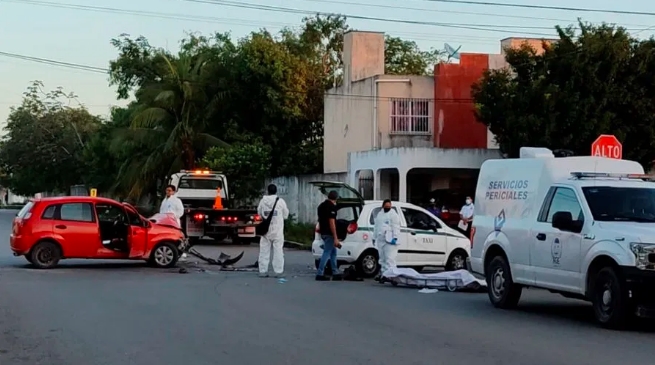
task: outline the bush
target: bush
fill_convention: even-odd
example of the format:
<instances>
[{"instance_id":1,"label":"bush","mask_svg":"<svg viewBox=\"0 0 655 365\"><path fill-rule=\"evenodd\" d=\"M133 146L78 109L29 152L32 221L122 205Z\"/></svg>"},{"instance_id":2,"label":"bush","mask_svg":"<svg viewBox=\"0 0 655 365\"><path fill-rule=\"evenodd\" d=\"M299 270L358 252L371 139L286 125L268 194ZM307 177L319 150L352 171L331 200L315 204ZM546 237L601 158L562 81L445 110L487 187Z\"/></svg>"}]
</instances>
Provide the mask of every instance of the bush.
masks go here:
<instances>
[{"instance_id":1,"label":"bush","mask_svg":"<svg viewBox=\"0 0 655 365\"><path fill-rule=\"evenodd\" d=\"M285 222L284 232L285 234L285 240L295 242L302 244L304 248L310 249L312 243L314 239L315 228L315 224L305 223L298 223L295 218L292 214Z\"/></svg>"}]
</instances>

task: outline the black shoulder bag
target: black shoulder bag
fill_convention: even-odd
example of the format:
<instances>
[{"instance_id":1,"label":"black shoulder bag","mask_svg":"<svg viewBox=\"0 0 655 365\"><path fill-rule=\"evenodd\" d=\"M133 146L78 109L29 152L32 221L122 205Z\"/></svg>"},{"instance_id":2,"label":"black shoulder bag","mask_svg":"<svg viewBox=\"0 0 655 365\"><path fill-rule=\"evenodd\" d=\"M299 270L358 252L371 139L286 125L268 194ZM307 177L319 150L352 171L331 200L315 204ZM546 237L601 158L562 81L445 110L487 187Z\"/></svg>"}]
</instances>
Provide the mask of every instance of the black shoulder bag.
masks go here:
<instances>
[{"instance_id":1,"label":"black shoulder bag","mask_svg":"<svg viewBox=\"0 0 655 365\"><path fill-rule=\"evenodd\" d=\"M263 236L267 234L269 230L270 226L275 210L279 197L275 199L275 201L273 206L269 214L262 222L257 225L255 229L256 233L256 235L261 236Z\"/></svg>"}]
</instances>

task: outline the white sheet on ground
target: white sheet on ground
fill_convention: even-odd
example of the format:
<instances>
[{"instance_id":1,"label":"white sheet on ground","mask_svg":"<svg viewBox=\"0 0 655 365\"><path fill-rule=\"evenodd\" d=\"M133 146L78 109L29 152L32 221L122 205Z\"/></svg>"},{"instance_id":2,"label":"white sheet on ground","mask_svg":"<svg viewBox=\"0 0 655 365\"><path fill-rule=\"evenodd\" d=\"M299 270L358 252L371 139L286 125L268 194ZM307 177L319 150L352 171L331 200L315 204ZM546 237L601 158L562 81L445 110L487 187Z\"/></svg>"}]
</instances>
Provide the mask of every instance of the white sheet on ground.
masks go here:
<instances>
[{"instance_id":1,"label":"white sheet on ground","mask_svg":"<svg viewBox=\"0 0 655 365\"><path fill-rule=\"evenodd\" d=\"M429 288L446 289L452 291L466 289L478 289L482 287L486 287L486 281L475 278L468 270L461 270L445 272L441 272L428 274L422 274L410 268L392 268L383 273L383 276L392 281L392 283L410 286L425 287Z\"/></svg>"}]
</instances>

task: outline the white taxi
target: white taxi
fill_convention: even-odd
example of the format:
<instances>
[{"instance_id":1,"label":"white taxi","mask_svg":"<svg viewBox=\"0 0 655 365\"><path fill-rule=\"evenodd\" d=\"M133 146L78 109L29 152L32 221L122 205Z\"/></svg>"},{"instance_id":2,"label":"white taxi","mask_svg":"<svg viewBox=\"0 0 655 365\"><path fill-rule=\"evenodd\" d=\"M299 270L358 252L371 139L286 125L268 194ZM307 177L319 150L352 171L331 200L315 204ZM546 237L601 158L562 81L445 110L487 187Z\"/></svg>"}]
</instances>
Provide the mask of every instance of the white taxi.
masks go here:
<instances>
[{"instance_id":1,"label":"white taxi","mask_svg":"<svg viewBox=\"0 0 655 365\"><path fill-rule=\"evenodd\" d=\"M399 202L392 202L392 206L399 214L401 222L401 234L399 238L399 249L396 261L398 267L410 267L420 272L426 266L435 267L443 267L447 270L465 269L467 259L470 255L470 240L464 234L450 227L425 209L409 203ZM372 241L375 218L382 206L382 201L365 201L355 189L343 183L324 181L310 182L326 196L329 191L336 190L339 194L337 217L337 229L342 245L337 254L337 258L339 266L354 264L363 277L374 277L380 269L378 262L378 252ZM323 251L323 242L318 232L318 223L312 247L312 252L317 268Z\"/></svg>"}]
</instances>

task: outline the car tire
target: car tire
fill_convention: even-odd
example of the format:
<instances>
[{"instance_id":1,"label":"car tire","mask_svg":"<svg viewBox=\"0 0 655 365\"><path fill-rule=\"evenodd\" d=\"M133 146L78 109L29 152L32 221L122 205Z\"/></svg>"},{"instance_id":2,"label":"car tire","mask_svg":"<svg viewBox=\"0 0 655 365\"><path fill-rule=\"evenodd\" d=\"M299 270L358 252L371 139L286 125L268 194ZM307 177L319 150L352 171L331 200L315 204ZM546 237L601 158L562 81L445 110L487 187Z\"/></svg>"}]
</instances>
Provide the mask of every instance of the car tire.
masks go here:
<instances>
[{"instance_id":1,"label":"car tire","mask_svg":"<svg viewBox=\"0 0 655 365\"><path fill-rule=\"evenodd\" d=\"M623 280L612 267L602 267L596 274L592 282L591 299L595 317L599 324L603 327L611 329L623 329L627 326L631 318L629 297Z\"/></svg>"},{"instance_id":2,"label":"car tire","mask_svg":"<svg viewBox=\"0 0 655 365\"><path fill-rule=\"evenodd\" d=\"M466 269L466 259L468 258L468 254L463 249L459 248L452 251L446 263L445 268L446 271L453 271L462 269Z\"/></svg>"},{"instance_id":3,"label":"car tire","mask_svg":"<svg viewBox=\"0 0 655 365\"><path fill-rule=\"evenodd\" d=\"M513 283L511 272L507 259L503 256L496 256L491 261L485 270L488 289L488 295L491 302L495 307L503 309L511 309L517 306L522 293L522 286Z\"/></svg>"},{"instance_id":4,"label":"car tire","mask_svg":"<svg viewBox=\"0 0 655 365\"><path fill-rule=\"evenodd\" d=\"M179 259L180 254L176 246L169 242L164 242L157 245L152 251L149 262L153 267L162 268L170 268L175 266Z\"/></svg>"},{"instance_id":5,"label":"car tire","mask_svg":"<svg viewBox=\"0 0 655 365\"><path fill-rule=\"evenodd\" d=\"M28 254L24 256L27 261L31 264L33 264L33 262L31 257L32 256Z\"/></svg>"},{"instance_id":6,"label":"car tire","mask_svg":"<svg viewBox=\"0 0 655 365\"><path fill-rule=\"evenodd\" d=\"M29 255L28 261L34 266L39 269L50 269L56 266L62 257L62 253L60 247L56 244L50 241L41 241L34 246L31 251Z\"/></svg>"},{"instance_id":7,"label":"car tire","mask_svg":"<svg viewBox=\"0 0 655 365\"><path fill-rule=\"evenodd\" d=\"M376 276L380 270L377 251L370 249L363 252L359 257L355 264L357 270L362 277L367 278L371 278Z\"/></svg>"}]
</instances>

